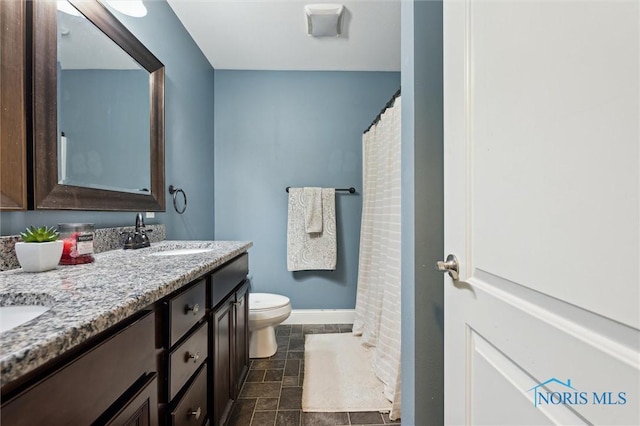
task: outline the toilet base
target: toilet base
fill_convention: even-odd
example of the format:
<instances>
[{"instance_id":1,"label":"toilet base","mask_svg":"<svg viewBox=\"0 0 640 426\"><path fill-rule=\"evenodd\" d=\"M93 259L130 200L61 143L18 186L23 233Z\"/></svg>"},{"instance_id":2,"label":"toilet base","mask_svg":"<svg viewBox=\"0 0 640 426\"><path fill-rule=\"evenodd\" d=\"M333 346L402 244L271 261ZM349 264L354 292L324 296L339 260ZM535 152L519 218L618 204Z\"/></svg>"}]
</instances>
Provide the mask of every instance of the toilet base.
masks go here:
<instances>
[{"instance_id":1,"label":"toilet base","mask_svg":"<svg viewBox=\"0 0 640 426\"><path fill-rule=\"evenodd\" d=\"M268 326L256 330L250 331L250 335L249 354L250 358L267 358L273 356L277 350L277 344L275 334L275 330L273 326Z\"/></svg>"}]
</instances>

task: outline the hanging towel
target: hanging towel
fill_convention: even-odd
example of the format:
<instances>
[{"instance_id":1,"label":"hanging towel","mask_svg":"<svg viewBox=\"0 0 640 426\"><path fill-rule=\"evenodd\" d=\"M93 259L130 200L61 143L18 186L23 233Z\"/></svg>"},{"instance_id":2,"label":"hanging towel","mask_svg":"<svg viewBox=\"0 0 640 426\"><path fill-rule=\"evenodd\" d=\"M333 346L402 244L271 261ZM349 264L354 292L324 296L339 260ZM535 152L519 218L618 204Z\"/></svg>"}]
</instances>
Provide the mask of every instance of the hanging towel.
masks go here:
<instances>
[{"instance_id":1,"label":"hanging towel","mask_svg":"<svg viewBox=\"0 0 640 426\"><path fill-rule=\"evenodd\" d=\"M336 270L337 247L335 204L335 188L329 188L321 189L322 205L322 231L318 233L307 233L305 227L305 194L302 188L289 188L287 240L287 267L289 271L314 270Z\"/></svg>"},{"instance_id":2,"label":"hanging towel","mask_svg":"<svg viewBox=\"0 0 640 426\"><path fill-rule=\"evenodd\" d=\"M318 233L322 232L323 226L322 197L322 189L315 187L305 187L303 190L304 209L305 231L307 233Z\"/></svg>"}]
</instances>

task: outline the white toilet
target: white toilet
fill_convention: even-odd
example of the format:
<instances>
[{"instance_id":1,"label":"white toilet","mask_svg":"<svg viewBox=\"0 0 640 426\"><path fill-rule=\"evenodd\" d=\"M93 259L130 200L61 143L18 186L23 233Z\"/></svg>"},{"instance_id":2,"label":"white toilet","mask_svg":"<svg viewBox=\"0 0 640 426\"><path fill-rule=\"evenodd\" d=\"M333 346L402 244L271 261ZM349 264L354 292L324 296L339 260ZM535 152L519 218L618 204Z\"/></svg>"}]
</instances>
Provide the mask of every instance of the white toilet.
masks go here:
<instances>
[{"instance_id":1,"label":"white toilet","mask_svg":"<svg viewBox=\"0 0 640 426\"><path fill-rule=\"evenodd\" d=\"M275 327L281 323L289 317L291 312L291 306L289 298L281 295L265 293L250 293L249 300L249 323L250 339L249 352L251 358L264 358L269 357L275 354L277 350L277 345L275 333Z\"/></svg>"}]
</instances>

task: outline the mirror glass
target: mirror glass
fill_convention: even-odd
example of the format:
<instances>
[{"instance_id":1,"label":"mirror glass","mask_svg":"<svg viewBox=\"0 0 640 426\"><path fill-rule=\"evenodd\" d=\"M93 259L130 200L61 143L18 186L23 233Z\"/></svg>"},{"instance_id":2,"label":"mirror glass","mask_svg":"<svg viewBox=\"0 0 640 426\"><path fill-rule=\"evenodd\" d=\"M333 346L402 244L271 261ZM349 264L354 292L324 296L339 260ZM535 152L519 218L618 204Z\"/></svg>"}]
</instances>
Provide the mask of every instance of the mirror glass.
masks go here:
<instances>
[{"instance_id":1,"label":"mirror glass","mask_svg":"<svg viewBox=\"0 0 640 426\"><path fill-rule=\"evenodd\" d=\"M32 38L33 100L33 159L29 170L33 175L31 209L127 211L165 211L164 128L164 66L144 44L133 35L131 31L97 0L40 0L31 2L32 10L29 32Z\"/></svg>"},{"instance_id":2,"label":"mirror glass","mask_svg":"<svg viewBox=\"0 0 640 426\"><path fill-rule=\"evenodd\" d=\"M150 73L72 6L67 3L64 9L71 12L57 11L57 95L58 184L131 193L148 194L151 188L150 151Z\"/></svg>"}]
</instances>

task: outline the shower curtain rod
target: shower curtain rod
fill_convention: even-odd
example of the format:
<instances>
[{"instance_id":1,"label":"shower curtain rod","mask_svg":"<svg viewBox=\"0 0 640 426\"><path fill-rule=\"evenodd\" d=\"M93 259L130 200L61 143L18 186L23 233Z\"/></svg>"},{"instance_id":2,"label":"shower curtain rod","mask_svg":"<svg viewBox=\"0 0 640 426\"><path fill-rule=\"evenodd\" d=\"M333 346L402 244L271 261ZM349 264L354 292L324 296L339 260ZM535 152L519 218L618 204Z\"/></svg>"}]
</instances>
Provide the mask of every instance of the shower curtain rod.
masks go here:
<instances>
[{"instance_id":1,"label":"shower curtain rod","mask_svg":"<svg viewBox=\"0 0 640 426\"><path fill-rule=\"evenodd\" d=\"M335 191L344 192L348 192L352 194L356 193L356 189L353 187L349 187L351 188L335 188ZM286 187L285 189L288 194L290 187Z\"/></svg>"},{"instance_id":2,"label":"shower curtain rod","mask_svg":"<svg viewBox=\"0 0 640 426\"><path fill-rule=\"evenodd\" d=\"M395 101L401 94L401 89L398 89L391 99L389 101L381 111L375 118L371 124L369 126L363 133L367 133L374 125L378 123L382 115L387 109L392 107L393 106Z\"/></svg>"}]
</instances>

